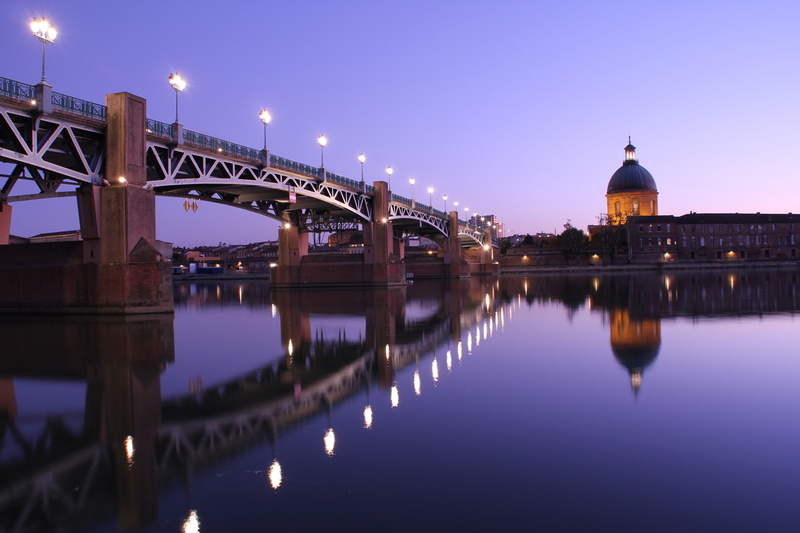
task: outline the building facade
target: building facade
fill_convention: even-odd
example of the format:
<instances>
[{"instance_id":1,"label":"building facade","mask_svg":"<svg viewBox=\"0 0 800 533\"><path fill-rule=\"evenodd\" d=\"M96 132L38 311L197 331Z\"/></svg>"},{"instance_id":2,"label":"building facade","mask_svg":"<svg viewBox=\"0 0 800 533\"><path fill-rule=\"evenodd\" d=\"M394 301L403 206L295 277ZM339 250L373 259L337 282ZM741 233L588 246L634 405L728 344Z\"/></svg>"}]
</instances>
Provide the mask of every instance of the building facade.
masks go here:
<instances>
[{"instance_id":1,"label":"building facade","mask_svg":"<svg viewBox=\"0 0 800 533\"><path fill-rule=\"evenodd\" d=\"M629 261L636 263L687 261L712 262L793 260L798 260L798 244L800 240L800 215L793 214L743 213L691 213L681 216L635 216L627 218Z\"/></svg>"}]
</instances>

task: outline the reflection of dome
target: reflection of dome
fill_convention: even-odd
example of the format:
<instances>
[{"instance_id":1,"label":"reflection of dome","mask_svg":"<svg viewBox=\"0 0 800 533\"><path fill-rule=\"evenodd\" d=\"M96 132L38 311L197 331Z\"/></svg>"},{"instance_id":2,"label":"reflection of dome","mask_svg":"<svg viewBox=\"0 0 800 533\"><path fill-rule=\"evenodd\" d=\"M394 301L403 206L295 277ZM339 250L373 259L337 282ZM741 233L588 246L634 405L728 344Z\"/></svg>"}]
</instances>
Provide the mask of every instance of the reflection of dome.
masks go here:
<instances>
[{"instance_id":1,"label":"reflection of dome","mask_svg":"<svg viewBox=\"0 0 800 533\"><path fill-rule=\"evenodd\" d=\"M635 395L639 391L642 381L643 370L655 361L659 353L660 349L660 345L622 346L612 346L612 352L619 363L628 370L631 386Z\"/></svg>"}]
</instances>

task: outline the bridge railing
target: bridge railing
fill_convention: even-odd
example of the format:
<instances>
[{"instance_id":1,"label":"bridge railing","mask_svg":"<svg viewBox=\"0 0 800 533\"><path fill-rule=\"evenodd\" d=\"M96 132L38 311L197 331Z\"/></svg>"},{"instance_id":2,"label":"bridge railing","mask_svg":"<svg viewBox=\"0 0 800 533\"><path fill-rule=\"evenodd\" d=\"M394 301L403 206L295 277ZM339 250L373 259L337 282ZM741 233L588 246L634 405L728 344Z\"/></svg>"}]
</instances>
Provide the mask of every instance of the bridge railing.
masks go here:
<instances>
[{"instance_id":1,"label":"bridge railing","mask_svg":"<svg viewBox=\"0 0 800 533\"><path fill-rule=\"evenodd\" d=\"M320 168L296 162L270 153L270 166L276 168L281 169L316 178L320 178Z\"/></svg>"},{"instance_id":2,"label":"bridge railing","mask_svg":"<svg viewBox=\"0 0 800 533\"><path fill-rule=\"evenodd\" d=\"M261 151L204 134L189 130L184 130L183 134L184 140L187 143L232 155L253 160L259 160L261 157Z\"/></svg>"},{"instance_id":3,"label":"bridge railing","mask_svg":"<svg viewBox=\"0 0 800 533\"><path fill-rule=\"evenodd\" d=\"M20 100L28 101L29 102L35 98L35 91L34 86L5 78L0 78L0 95Z\"/></svg>"},{"instance_id":4,"label":"bridge railing","mask_svg":"<svg viewBox=\"0 0 800 533\"><path fill-rule=\"evenodd\" d=\"M172 124L169 124L154 120L155 119L146 119L146 128L148 133L171 138L173 134L173 129Z\"/></svg>"},{"instance_id":5,"label":"bridge railing","mask_svg":"<svg viewBox=\"0 0 800 533\"><path fill-rule=\"evenodd\" d=\"M52 91L52 105L54 109L104 121L107 121L107 107L103 105L94 103Z\"/></svg>"}]
</instances>

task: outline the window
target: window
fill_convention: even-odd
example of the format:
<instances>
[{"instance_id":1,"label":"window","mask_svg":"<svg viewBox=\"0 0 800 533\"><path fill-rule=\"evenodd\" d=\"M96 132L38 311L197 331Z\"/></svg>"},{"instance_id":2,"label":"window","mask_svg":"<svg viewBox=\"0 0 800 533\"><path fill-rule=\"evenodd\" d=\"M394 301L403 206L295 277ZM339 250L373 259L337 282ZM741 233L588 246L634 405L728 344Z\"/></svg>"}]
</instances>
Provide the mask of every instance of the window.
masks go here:
<instances>
[{"instance_id":1,"label":"window","mask_svg":"<svg viewBox=\"0 0 800 533\"><path fill-rule=\"evenodd\" d=\"M620 203L618 200L616 203L615 201L615 212L616 216L620 216L621 212L621 208Z\"/></svg>"},{"instance_id":2,"label":"window","mask_svg":"<svg viewBox=\"0 0 800 533\"><path fill-rule=\"evenodd\" d=\"M639 201L637 200L633 200L632 205L633 214L635 215L639 215Z\"/></svg>"},{"instance_id":3,"label":"window","mask_svg":"<svg viewBox=\"0 0 800 533\"><path fill-rule=\"evenodd\" d=\"M705 246L705 237L701 236L700 239L700 246L703 247Z\"/></svg>"},{"instance_id":4,"label":"window","mask_svg":"<svg viewBox=\"0 0 800 533\"><path fill-rule=\"evenodd\" d=\"M657 231L660 232L662 231L662 227L661 225L657 225Z\"/></svg>"},{"instance_id":5,"label":"window","mask_svg":"<svg viewBox=\"0 0 800 533\"><path fill-rule=\"evenodd\" d=\"M656 215L655 203L654 200L650 200L650 214L652 215Z\"/></svg>"},{"instance_id":6,"label":"window","mask_svg":"<svg viewBox=\"0 0 800 533\"><path fill-rule=\"evenodd\" d=\"M666 227L666 231L669 232L671 231L671 224L667 224Z\"/></svg>"},{"instance_id":7,"label":"window","mask_svg":"<svg viewBox=\"0 0 800 533\"><path fill-rule=\"evenodd\" d=\"M653 230L653 226L651 223L648 227L648 232L652 232Z\"/></svg>"},{"instance_id":8,"label":"window","mask_svg":"<svg viewBox=\"0 0 800 533\"><path fill-rule=\"evenodd\" d=\"M668 246L672 244L672 240L671 238L667 238L666 241L666 243Z\"/></svg>"}]
</instances>

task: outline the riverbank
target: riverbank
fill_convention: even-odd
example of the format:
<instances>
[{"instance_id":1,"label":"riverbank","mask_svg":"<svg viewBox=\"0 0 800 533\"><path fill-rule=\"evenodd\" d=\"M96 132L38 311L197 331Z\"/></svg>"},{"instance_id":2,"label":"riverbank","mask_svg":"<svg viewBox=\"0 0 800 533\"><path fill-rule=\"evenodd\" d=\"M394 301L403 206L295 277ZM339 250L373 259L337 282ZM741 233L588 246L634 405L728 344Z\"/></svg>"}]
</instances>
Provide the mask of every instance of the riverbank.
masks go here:
<instances>
[{"instance_id":1,"label":"riverbank","mask_svg":"<svg viewBox=\"0 0 800 533\"><path fill-rule=\"evenodd\" d=\"M552 266L500 267L500 274L573 273L579 273L648 272L664 272L698 270L729 270L752 269L800 269L800 261L763 261L759 262L738 262L678 263L664 263L621 265Z\"/></svg>"}]
</instances>

